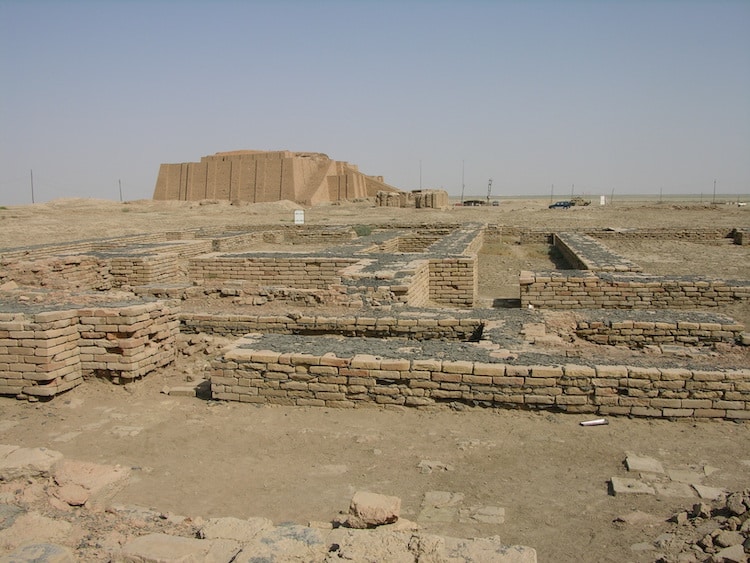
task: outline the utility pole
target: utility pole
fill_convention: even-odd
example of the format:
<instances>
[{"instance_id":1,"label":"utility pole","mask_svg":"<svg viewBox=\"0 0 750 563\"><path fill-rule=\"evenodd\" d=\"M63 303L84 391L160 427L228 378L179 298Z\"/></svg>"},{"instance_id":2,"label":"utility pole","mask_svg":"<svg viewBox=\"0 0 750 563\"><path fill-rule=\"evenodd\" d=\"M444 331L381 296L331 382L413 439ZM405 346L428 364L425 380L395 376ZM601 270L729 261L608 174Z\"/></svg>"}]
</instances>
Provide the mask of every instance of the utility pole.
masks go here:
<instances>
[{"instance_id":1,"label":"utility pole","mask_svg":"<svg viewBox=\"0 0 750 563\"><path fill-rule=\"evenodd\" d=\"M716 200L716 179L714 179L713 186L713 193L712 204L714 204L715 206Z\"/></svg>"},{"instance_id":2,"label":"utility pole","mask_svg":"<svg viewBox=\"0 0 750 563\"><path fill-rule=\"evenodd\" d=\"M550 204L553 203L554 195L554 184L551 184L550 199Z\"/></svg>"},{"instance_id":3,"label":"utility pole","mask_svg":"<svg viewBox=\"0 0 750 563\"><path fill-rule=\"evenodd\" d=\"M34 169L30 170L30 176L31 194L32 204L36 203L35 202L34 191L33 171L33 170Z\"/></svg>"},{"instance_id":4,"label":"utility pole","mask_svg":"<svg viewBox=\"0 0 750 563\"><path fill-rule=\"evenodd\" d=\"M465 184L464 180L465 176L464 177L465 169L465 162L466 161L462 160L462 175L461 180L462 184L461 189L461 204L463 207L464 197Z\"/></svg>"},{"instance_id":5,"label":"utility pole","mask_svg":"<svg viewBox=\"0 0 750 563\"><path fill-rule=\"evenodd\" d=\"M120 202L122 202L123 201L122 190L121 180L118 179L118 183L119 191Z\"/></svg>"},{"instance_id":6,"label":"utility pole","mask_svg":"<svg viewBox=\"0 0 750 563\"><path fill-rule=\"evenodd\" d=\"M422 161L420 158L419 163L419 189L422 190Z\"/></svg>"}]
</instances>

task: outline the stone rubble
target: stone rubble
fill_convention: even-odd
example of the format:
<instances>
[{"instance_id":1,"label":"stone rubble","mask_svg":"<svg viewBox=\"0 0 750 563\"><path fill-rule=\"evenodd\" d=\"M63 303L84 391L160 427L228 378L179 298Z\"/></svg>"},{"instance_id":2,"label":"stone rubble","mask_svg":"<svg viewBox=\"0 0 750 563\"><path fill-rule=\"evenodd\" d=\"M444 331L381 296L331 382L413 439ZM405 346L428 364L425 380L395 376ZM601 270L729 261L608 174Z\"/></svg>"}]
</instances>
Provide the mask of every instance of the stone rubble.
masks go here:
<instances>
[{"instance_id":1,"label":"stone rubble","mask_svg":"<svg viewBox=\"0 0 750 563\"><path fill-rule=\"evenodd\" d=\"M363 491L354 493L348 513L329 522L312 522L306 526L290 523L277 525L265 518L217 518L185 517L136 506L111 504L112 495L128 482L131 469L66 459L58 452L45 449L0 445L0 563L74 563L80 561L106 561L116 563L172 563L194 561L222 563L281 562L296 561L330 563L344 559L352 561L463 562L536 563L536 551L528 547L504 545L499 537L464 539L439 536L421 532L417 524L400 518L401 498ZM506 511L498 507L470 507L460 509L461 521L502 523ZM432 504L447 500L455 518L464 495L436 492Z\"/></svg>"}]
</instances>

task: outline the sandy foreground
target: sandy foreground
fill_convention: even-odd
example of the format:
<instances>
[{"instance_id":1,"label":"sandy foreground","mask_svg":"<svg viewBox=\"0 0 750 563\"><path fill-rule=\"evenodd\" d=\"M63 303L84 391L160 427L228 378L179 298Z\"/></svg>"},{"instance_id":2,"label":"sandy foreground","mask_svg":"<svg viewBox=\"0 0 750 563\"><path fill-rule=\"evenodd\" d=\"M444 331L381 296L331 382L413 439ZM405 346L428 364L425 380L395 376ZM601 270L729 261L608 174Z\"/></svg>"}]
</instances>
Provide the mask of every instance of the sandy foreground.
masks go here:
<instances>
[{"instance_id":1,"label":"sandy foreground","mask_svg":"<svg viewBox=\"0 0 750 563\"><path fill-rule=\"evenodd\" d=\"M504 543L532 546L541 561L650 561L677 553L702 530L665 521L701 500L664 486L658 494L611 495L608 482L613 477L632 477L623 463L629 454L658 459L665 471L654 482L675 483L687 475L699 485L736 491L750 487L750 427L747 423L643 420L610 417L606 426L581 427L581 415L458 407L433 411L376 408L345 410L314 408L259 407L164 395L162 389L202 376L210 356L188 358L124 387L93 379L48 403L32 404L0 397L0 443L55 449L71 459L131 467L131 478L111 502L155 508L159 512L194 517L267 517L276 522L329 521L346 508L354 491L369 490L402 498L402 516L417 522L424 531L459 537L500 536ZM94 200L58 200L47 204L0 208L0 248L210 226L292 224L296 205L290 202L250 205L140 201L123 203ZM317 225L479 223L563 229L586 227L618 228L722 226L730 228L750 228L750 208L737 206L623 201L612 206L549 210L545 199L504 201L496 208L453 208L442 211L377 208L363 202L305 209L305 223ZM669 243L625 244L612 248L654 273L708 275L750 280L750 247L727 244ZM485 249L480 259L481 307L516 296L519 270L553 268L545 249L508 244ZM425 507L425 498L436 492L450 493L450 507L437 515ZM723 310L750 327L747 304ZM651 516L625 524L615 520L638 510ZM81 551L99 559L107 556L102 546ZM75 509L63 517L85 520L84 509ZM116 527L107 531L109 539L129 532ZM217 350L222 343L218 338L208 350Z\"/></svg>"}]
</instances>

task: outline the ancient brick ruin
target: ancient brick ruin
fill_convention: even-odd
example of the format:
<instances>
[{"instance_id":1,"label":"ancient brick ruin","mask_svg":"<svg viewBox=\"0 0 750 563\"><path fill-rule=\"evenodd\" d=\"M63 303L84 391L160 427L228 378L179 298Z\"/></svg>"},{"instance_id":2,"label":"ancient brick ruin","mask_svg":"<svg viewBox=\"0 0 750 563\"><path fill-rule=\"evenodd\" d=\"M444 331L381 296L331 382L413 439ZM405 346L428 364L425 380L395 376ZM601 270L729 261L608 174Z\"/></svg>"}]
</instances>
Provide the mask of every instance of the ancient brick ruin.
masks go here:
<instances>
[{"instance_id":1,"label":"ancient brick ruin","mask_svg":"<svg viewBox=\"0 0 750 563\"><path fill-rule=\"evenodd\" d=\"M459 402L479 406L523 408L553 408L567 412L654 417L750 419L750 370L745 365L711 370L703 366L630 365L608 361L582 362L558 356L519 356L506 349L508 334L502 309L478 308L478 254L485 241L500 241L512 234L521 240L544 240L556 246L574 270L519 273L521 310L530 314L541 309L579 309L585 313L575 328L577 336L594 343L636 348L656 345L695 346L738 346L747 340L743 325L709 310L720 303L750 299L750 280L724 280L690 276L655 276L606 248L607 237L733 238L740 245L746 240L734 231L583 231L552 233L478 224L394 225L348 227L284 226L253 227L231 226L1 250L0 285L5 296L0 314L0 394L31 399L50 398L81 383L86 376L103 376L119 382L140 378L174 360L179 333L236 336L234 344L211 361L210 390L213 399L258 403L344 407L393 404L419 408ZM44 300L45 293L64 290L71 303ZM217 311L203 312L191 302L226 304ZM291 312L265 311L268 304L285 305ZM276 251L254 251L259 244L280 246ZM304 251L305 245L320 245L324 250ZM649 310L648 320L638 313Z\"/></svg>"},{"instance_id":2,"label":"ancient brick ruin","mask_svg":"<svg viewBox=\"0 0 750 563\"><path fill-rule=\"evenodd\" d=\"M200 161L174 164L162 164L159 171L153 199L189 201L208 200L223 200L254 203L288 200L305 205L313 205L319 203L373 197L379 192L398 193L397 189L386 184L381 176L369 176L360 172L357 166L346 162L336 161L321 153L243 150L219 153L202 157Z\"/></svg>"}]
</instances>

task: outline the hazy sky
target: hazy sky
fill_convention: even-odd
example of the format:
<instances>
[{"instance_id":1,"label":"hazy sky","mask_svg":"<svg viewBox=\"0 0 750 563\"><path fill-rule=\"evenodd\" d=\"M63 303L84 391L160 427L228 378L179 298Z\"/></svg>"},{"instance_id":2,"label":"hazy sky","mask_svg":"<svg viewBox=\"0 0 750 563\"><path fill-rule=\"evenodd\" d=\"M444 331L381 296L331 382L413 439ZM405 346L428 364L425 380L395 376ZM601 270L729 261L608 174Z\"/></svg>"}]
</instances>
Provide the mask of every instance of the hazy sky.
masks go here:
<instances>
[{"instance_id":1,"label":"hazy sky","mask_svg":"<svg viewBox=\"0 0 750 563\"><path fill-rule=\"evenodd\" d=\"M352 163L402 189L415 189L421 187L445 188L453 195L460 194L463 162L467 194L486 194L488 179L493 177L493 195L549 194L552 183L556 194L583 193L711 193L715 178L718 193L750 194L750 1L385 1L121 1L52 2L0 0L0 204L31 203L30 169L37 203L64 196L119 199L118 179L126 200L152 197L160 162L192 162L215 152L242 149L313 151Z\"/></svg>"}]
</instances>

